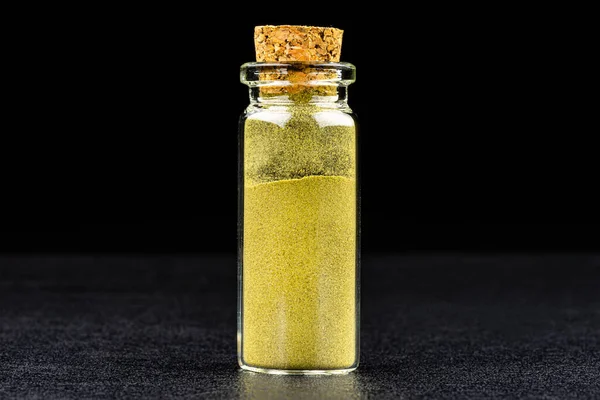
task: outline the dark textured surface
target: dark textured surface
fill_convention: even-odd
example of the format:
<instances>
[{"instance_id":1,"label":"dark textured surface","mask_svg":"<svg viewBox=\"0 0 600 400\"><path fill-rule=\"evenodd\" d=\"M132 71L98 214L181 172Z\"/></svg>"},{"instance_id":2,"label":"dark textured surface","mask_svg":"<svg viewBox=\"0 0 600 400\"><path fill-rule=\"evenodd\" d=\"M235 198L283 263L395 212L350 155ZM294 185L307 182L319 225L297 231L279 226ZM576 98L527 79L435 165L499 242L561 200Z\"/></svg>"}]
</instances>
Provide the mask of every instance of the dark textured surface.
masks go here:
<instances>
[{"instance_id":1,"label":"dark textured surface","mask_svg":"<svg viewBox=\"0 0 600 400\"><path fill-rule=\"evenodd\" d=\"M0 398L181 398L216 399L255 398L384 398L600 398L600 254L474 255L435 255L365 256L363 263L363 276L361 366L352 374L334 377L282 377L240 372L236 359L236 268L233 256L68 256L0 256Z\"/></svg>"}]
</instances>

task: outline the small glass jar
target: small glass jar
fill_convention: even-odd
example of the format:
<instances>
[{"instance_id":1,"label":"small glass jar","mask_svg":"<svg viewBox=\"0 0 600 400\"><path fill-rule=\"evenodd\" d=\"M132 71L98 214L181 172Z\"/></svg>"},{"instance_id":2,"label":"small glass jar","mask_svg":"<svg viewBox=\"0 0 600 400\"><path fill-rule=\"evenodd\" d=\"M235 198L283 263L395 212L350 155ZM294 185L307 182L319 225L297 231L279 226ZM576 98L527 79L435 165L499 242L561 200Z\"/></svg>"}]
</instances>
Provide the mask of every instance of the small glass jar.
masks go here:
<instances>
[{"instance_id":1,"label":"small glass jar","mask_svg":"<svg viewBox=\"0 0 600 400\"><path fill-rule=\"evenodd\" d=\"M355 66L342 62L288 62L284 63L252 62L241 65L241 82L249 86L250 103L240 117L239 127L238 310L238 361L243 369L259 372L286 374L338 374L353 371L359 364L360 266L360 233L357 119L348 105L347 88L355 79Z\"/></svg>"}]
</instances>

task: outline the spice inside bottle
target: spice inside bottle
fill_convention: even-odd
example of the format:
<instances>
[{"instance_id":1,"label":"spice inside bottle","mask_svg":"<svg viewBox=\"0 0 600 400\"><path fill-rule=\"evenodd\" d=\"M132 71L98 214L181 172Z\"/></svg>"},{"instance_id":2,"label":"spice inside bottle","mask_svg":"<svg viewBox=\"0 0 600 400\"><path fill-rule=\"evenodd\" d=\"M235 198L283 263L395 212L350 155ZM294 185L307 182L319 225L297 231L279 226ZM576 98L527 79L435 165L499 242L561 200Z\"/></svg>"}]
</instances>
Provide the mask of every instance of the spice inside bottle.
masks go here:
<instances>
[{"instance_id":1,"label":"spice inside bottle","mask_svg":"<svg viewBox=\"0 0 600 400\"><path fill-rule=\"evenodd\" d=\"M359 189L357 183L357 129L355 116L347 103L347 86L354 81L355 68L352 64L339 62L342 32L334 27L284 26L258 26L255 30L256 62L243 64L241 80L250 87L251 103L240 118L240 219L238 358L243 368L261 372L300 374L317 373L345 373L357 368L359 343Z\"/></svg>"}]
</instances>

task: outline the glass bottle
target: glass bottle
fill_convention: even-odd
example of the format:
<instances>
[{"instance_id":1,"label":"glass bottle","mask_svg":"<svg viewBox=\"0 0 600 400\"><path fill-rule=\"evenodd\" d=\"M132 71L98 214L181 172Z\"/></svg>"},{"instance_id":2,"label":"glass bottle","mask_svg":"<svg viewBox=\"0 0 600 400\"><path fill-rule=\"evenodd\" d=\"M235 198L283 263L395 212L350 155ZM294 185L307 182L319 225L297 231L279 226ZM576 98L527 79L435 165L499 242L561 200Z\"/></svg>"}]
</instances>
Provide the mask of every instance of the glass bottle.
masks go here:
<instances>
[{"instance_id":1,"label":"glass bottle","mask_svg":"<svg viewBox=\"0 0 600 400\"><path fill-rule=\"evenodd\" d=\"M343 62L251 62L241 65L241 82L249 87L250 103L239 118L238 315L238 362L243 369L259 372L286 374L338 374L353 371L359 364L360 234L357 119L348 104L348 86L355 81L355 65Z\"/></svg>"}]
</instances>

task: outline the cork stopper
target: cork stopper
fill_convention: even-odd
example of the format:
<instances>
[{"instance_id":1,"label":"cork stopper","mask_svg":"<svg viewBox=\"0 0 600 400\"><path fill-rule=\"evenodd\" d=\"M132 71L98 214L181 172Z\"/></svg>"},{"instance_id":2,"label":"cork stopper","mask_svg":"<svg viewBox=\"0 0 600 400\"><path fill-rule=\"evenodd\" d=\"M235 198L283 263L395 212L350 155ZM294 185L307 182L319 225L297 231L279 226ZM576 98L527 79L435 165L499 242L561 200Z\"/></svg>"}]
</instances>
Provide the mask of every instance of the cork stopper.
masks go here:
<instances>
[{"instance_id":1,"label":"cork stopper","mask_svg":"<svg viewBox=\"0 0 600 400\"><path fill-rule=\"evenodd\" d=\"M257 62L275 62L279 63L294 62L321 63L326 62L339 62L340 60L343 30L337 28L295 25L264 25L254 27L254 42ZM260 79L273 82L282 81L288 81L289 85L282 84L281 86L276 84L266 87L261 87L260 90L263 95L294 94L305 94L307 99L314 95L335 95L338 89L334 86L314 85L315 81L324 81L335 77L335 73L325 68L300 64L300 65L289 66L287 72L282 74L280 70L274 67L271 71L266 70Z\"/></svg>"},{"instance_id":2,"label":"cork stopper","mask_svg":"<svg viewBox=\"0 0 600 400\"><path fill-rule=\"evenodd\" d=\"M339 62L340 60L343 30L337 28L327 27L292 25L264 25L255 27L254 34L256 61L261 62L278 62L301 61L324 62Z\"/></svg>"}]
</instances>

